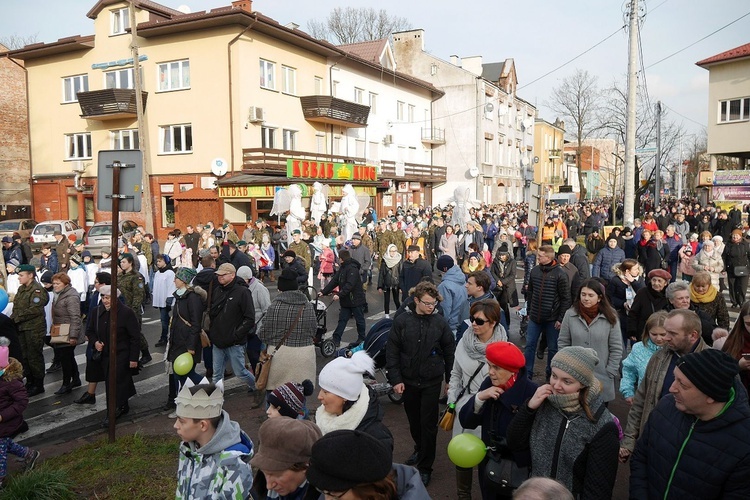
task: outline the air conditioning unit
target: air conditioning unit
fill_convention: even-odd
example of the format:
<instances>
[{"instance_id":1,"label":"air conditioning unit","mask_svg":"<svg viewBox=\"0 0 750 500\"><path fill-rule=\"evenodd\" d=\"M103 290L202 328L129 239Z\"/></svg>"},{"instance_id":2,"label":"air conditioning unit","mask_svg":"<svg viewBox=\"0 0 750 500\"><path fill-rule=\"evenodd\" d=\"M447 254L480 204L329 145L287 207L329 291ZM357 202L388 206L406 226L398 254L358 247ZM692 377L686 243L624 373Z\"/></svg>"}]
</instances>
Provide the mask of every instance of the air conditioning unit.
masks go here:
<instances>
[{"instance_id":1,"label":"air conditioning unit","mask_svg":"<svg viewBox=\"0 0 750 500\"><path fill-rule=\"evenodd\" d=\"M264 122L264 112L263 108L253 106L249 108L249 114L248 121L252 123Z\"/></svg>"},{"instance_id":2,"label":"air conditioning unit","mask_svg":"<svg viewBox=\"0 0 750 500\"><path fill-rule=\"evenodd\" d=\"M383 140L383 144L386 146L391 145L393 142L393 136L392 134L388 134L387 136L386 134Z\"/></svg>"},{"instance_id":3,"label":"air conditioning unit","mask_svg":"<svg viewBox=\"0 0 750 500\"><path fill-rule=\"evenodd\" d=\"M71 165L71 170L76 173L81 173L85 172L86 168L82 161L73 161Z\"/></svg>"}]
</instances>

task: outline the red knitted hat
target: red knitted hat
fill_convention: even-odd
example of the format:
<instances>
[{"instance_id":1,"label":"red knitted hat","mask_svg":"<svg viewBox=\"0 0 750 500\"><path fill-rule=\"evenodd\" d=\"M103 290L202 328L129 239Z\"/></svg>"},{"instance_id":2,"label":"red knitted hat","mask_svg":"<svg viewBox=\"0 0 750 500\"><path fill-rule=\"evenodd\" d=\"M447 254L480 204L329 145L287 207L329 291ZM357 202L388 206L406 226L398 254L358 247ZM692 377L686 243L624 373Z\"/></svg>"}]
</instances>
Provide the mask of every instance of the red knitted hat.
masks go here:
<instances>
[{"instance_id":1,"label":"red knitted hat","mask_svg":"<svg viewBox=\"0 0 750 500\"><path fill-rule=\"evenodd\" d=\"M519 348L510 342L495 342L487 345L486 350L486 357L489 362L511 372L516 373L525 365L525 359L523 354Z\"/></svg>"}]
</instances>

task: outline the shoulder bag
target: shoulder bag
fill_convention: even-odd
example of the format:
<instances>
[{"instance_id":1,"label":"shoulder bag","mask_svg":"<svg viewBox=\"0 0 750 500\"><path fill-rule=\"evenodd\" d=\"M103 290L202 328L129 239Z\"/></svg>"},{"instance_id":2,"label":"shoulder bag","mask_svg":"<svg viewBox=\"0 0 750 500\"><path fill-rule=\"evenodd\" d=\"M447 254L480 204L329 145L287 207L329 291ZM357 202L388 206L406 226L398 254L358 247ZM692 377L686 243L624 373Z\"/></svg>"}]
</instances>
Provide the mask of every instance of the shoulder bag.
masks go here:
<instances>
[{"instance_id":1,"label":"shoulder bag","mask_svg":"<svg viewBox=\"0 0 750 500\"><path fill-rule=\"evenodd\" d=\"M50 331L50 344L70 344L70 324L59 324L57 325L53 325Z\"/></svg>"},{"instance_id":2,"label":"shoulder bag","mask_svg":"<svg viewBox=\"0 0 750 500\"><path fill-rule=\"evenodd\" d=\"M256 390L265 390L268 382L273 354L268 354L267 348L260 352L259 359L255 369L255 384ZM274 353L280 349L285 343L289 336L296 326L303 313L305 306L302 306L297 316L292 324L275 348Z\"/></svg>"},{"instance_id":3,"label":"shoulder bag","mask_svg":"<svg viewBox=\"0 0 750 500\"><path fill-rule=\"evenodd\" d=\"M508 497L512 496L513 492L517 488L529 477L530 471L528 467L520 467L518 466L512 453L508 447L507 442L505 437L495 436L494 428L490 430L490 437L492 446L488 447L487 456L487 462L484 470L485 484L499 496ZM496 422L498 418L494 415L497 406L493 404L493 413L491 421Z\"/></svg>"},{"instance_id":4,"label":"shoulder bag","mask_svg":"<svg viewBox=\"0 0 750 500\"><path fill-rule=\"evenodd\" d=\"M481 362L470 378L467 384L462 389L457 396L456 401L453 402L447 405L441 416L439 423L439 427L447 431L452 431L455 419L455 412L456 402L460 400L476 376L481 370L485 363Z\"/></svg>"},{"instance_id":5,"label":"shoulder bag","mask_svg":"<svg viewBox=\"0 0 750 500\"><path fill-rule=\"evenodd\" d=\"M741 277L748 276L749 272L748 266L734 266L732 272L733 270L733 275L736 277Z\"/></svg>"}]
</instances>

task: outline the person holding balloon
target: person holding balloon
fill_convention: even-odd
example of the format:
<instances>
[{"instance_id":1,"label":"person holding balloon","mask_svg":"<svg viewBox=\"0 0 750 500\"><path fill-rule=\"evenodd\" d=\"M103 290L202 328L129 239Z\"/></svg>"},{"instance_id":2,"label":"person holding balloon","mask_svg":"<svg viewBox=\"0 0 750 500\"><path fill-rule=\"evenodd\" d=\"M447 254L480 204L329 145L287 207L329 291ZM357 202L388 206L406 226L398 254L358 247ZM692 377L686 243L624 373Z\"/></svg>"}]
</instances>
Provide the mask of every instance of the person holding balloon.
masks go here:
<instances>
[{"instance_id":1,"label":"person holding balloon","mask_svg":"<svg viewBox=\"0 0 750 500\"><path fill-rule=\"evenodd\" d=\"M572 492L575 498L587 499L610 498L617 474L619 445L619 428L613 416L606 407L601 397L601 385L593 371L599 360L595 349L571 346L560 350L551 361L550 383L540 386L526 404L521 406L506 430L509 448L515 452L531 451L531 475L559 480Z\"/></svg>"},{"instance_id":2,"label":"person holding balloon","mask_svg":"<svg viewBox=\"0 0 750 500\"><path fill-rule=\"evenodd\" d=\"M482 447L494 448L495 456L514 460L521 471L518 473L528 475L528 468L532 462L528 450L514 453L509 450L506 443L508 427L518 408L534 395L538 386L527 377L523 352L511 342L500 341L491 343L486 346L485 353L488 369L488 375L481 384L477 393L464 404L459 414L459 421L465 429L475 429L481 425ZM493 486L487 479L486 467L491 454L482 450L477 452L479 467L479 483L483 499L511 498L513 491L510 487L506 492ZM460 434L458 438L470 434Z\"/></svg>"},{"instance_id":3,"label":"person holding balloon","mask_svg":"<svg viewBox=\"0 0 750 500\"><path fill-rule=\"evenodd\" d=\"M196 384L201 383L201 377L195 371L195 365L201 362L202 347L200 334L202 316L205 308L202 298L190 284L197 273L194 268L182 267L176 271L174 281L175 289L171 323L168 340L168 349L165 356L169 367L169 389L168 402L173 402L177 396L179 389L185 382L188 377ZM168 418L175 418L174 412Z\"/></svg>"}]
</instances>

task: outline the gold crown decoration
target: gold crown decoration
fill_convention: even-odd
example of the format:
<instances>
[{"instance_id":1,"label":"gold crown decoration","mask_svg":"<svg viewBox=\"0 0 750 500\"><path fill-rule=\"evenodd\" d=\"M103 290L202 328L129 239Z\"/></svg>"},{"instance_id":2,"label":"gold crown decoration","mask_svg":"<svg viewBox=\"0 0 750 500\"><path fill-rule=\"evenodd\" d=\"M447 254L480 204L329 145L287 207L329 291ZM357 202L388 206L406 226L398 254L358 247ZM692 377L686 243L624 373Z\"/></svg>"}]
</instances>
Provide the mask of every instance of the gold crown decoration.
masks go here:
<instances>
[{"instance_id":1,"label":"gold crown decoration","mask_svg":"<svg viewBox=\"0 0 750 500\"><path fill-rule=\"evenodd\" d=\"M205 419L215 418L221 415L224 398L224 388L223 381L219 381L214 385L205 378L197 386L192 380L188 378L175 399L176 407L176 414L180 417L184 418Z\"/></svg>"}]
</instances>

